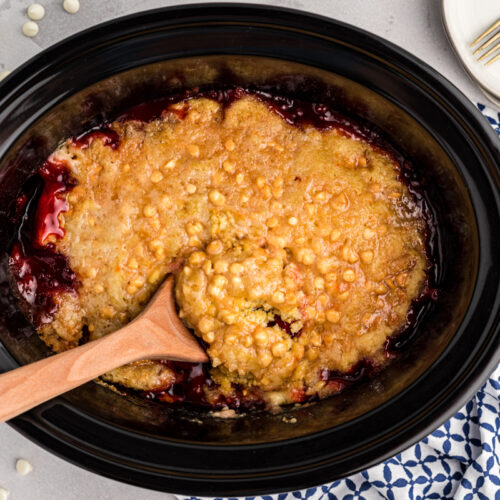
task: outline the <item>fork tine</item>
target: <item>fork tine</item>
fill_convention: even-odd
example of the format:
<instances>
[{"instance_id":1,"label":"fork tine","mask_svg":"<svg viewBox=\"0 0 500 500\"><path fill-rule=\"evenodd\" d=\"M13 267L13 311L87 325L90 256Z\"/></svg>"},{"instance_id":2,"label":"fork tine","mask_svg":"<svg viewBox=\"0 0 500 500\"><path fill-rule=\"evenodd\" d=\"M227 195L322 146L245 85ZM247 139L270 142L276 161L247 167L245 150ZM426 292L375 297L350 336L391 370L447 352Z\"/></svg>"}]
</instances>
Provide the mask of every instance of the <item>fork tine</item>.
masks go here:
<instances>
[{"instance_id":1,"label":"fork tine","mask_svg":"<svg viewBox=\"0 0 500 500\"><path fill-rule=\"evenodd\" d=\"M474 55L481 51L482 50L487 48L490 44L494 42L498 39L500 38L500 32L499 32L485 42L474 51L473 54Z\"/></svg>"},{"instance_id":2,"label":"fork tine","mask_svg":"<svg viewBox=\"0 0 500 500\"><path fill-rule=\"evenodd\" d=\"M497 50L500 48L500 43L499 43L489 50L484 54L480 57L479 56L478 61L480 61L486 58L492 54Z\"/></svg>"},{"instance_id":3,"label":"fork tine","mask_svg":"<svg viewBox=\"0 0 500 500\"><path fill-rule=\"evenodd\" d=\"M498 27L500 26L500 20L498 20L483 33L473 42L472 42L471 46L473 46L480 42L482 40L494 30Z\"/></svg>"},{"instance_id":4,"label":"fork tine","mask_svg":"<svg viewBox=\"0 0 500 500\"><path fill-rule=\"evenodd\" d=\"M485 67L486 66L500 59L500 54L497 54L497 55L485 63Z\"/></svg>"}]
</instances>

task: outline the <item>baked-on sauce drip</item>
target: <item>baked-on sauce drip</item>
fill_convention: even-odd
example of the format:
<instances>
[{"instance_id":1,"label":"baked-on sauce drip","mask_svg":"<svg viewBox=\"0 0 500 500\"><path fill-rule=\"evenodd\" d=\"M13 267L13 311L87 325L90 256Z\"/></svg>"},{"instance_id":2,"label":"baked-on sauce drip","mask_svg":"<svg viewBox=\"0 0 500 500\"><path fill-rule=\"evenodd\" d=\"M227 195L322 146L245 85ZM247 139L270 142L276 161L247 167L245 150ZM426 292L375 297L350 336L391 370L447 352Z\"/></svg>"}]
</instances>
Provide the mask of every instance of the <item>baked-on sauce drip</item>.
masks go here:
<instances>
[{"instance_id":1,"label":"baked-on sauce drip","mask_svg":"<svg viewBox=\"0 0 500 500\"><path fill-rule=\"evenodd\" d=\"M103 144L112 148L113 149L117 149L120 143L119 135L113 130L105 127L103 128L98 128L85 133L76 138L72 138L72 144L76 147L81 149L85 149L89 147L91 143L95 140L101 140Z\"/></svg>"},{"instance_id":2,"label":"baked-on sauce drip","mask_svg":"<svg viewBox=\"0 0 500 500\"><path fill-rule=\"evenodd\" d=\"M57 309L53 296L62 291L77 291L78 281L65 256L57 252L52 241L65 236L58 217L69 208L64 196L76 184L64 163L50 159L38 169L39 189L21 194L16 204L16 215L21 224L10 257L10 267L20 295L26 301L33 323L37 326L50 322ZM163 111L174 112L180 120L186 117L189 99L203 97L215 100L227 107L245 95L253 95L289 124L295 126L311 125L321 130L336 129L345 135L364 140L395 158L400 166L401 180L406 183L417 207L427 222L427 256L430 270L420 296L412 302L404 327L387 339L384 347L387 358L392 358L412 340L417 325L437 293L431 282L436 273L436 264L431 258L431 252L436 250L436 224L419 183L411 167L369 127L361 125L336 112L324 104L308 102L255 89L237 87L220 90L194 90L135 106L119 116L118 121L133 120L147 122L162 116ZM262 401L235 386L234 397L226 398L213 390L216 386L209 373L210 365L164 361L175 374L175 382L165 390L147 391L141 394L148 399L174 404L183 403L214 408L254 408L262 406ZM369 359L362 359L347 372L324 370L320 378L340 391L379 371L381 367ZM115 131L104 125L72 139L72 145L81 149L87 148L96 139L114 150L120 148L120 138ZM290 324L277 315L268 326L277 325L293 338L299 336L301 332L292 333ZM314 399L297 390L293 397L297 403ZM171 107L180 102L186 102L185 108Z\"/></svg>"}]
</instances>

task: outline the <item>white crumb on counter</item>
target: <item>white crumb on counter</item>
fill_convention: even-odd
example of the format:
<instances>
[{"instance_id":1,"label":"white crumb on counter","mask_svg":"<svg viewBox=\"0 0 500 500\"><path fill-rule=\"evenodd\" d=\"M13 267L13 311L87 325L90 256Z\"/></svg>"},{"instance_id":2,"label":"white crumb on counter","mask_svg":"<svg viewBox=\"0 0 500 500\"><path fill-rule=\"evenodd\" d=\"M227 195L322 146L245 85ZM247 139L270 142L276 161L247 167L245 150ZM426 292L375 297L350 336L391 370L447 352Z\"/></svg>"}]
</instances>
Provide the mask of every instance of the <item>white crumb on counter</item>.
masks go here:
<instances>
[{"instance_id":1,"label":"white crumb on counter","mask_svg":"<svg viewBox=\"0 0 500 500\"><path fill-rule=\"evenodd\" d=\"M35 21L37 20L41 20L45 15L45 9L42 5L38 3L33 3L35 4L30 5L27 10L27 14L29 18Z\"/></svg>"},{"instance_id":2,"label":"white crumb on counter","mask_svg":"<svg viewBox=\"0 0 500 500\"><path fill-rule=\"evenodd\" d=\"M10 491L4 488L0 487L0 500L7 500L10 494Z\"/></svg>"},{"instance_id":3,"label":"white crumb on counter","mask_svg":"<svg viewBox=\"0 0 500 500\"><path fill-rule=\"evenodd\" d=\"M64 0L63 5L64 10L69 13L74 14L78 12L80 8L80 5L79 0Z\"/></svg>"},{"instance_id":4,"label":"white crumb on counter","mask_svg":"<svg viewBox=\"0 0 500 500\"><path fill-rule=\"evenodd\" d=\"M32 467L31 463L24 459L18 459L16 463L16 470L19 474L23 476L29 474L33 469L33 465Z\"/></svg>"},{"instance_id":5,"label":"white crumb on counter","mask_svg":"<svg viewBox=\"0 0 500 500\"><path fill-rule=\"evenodd\" d=\"M24 35L31 38L37 35L39 31L39 28L37 24L33 21L27 21L27 22L23 24L22 29Z\"/></svg>"}]
</instances>

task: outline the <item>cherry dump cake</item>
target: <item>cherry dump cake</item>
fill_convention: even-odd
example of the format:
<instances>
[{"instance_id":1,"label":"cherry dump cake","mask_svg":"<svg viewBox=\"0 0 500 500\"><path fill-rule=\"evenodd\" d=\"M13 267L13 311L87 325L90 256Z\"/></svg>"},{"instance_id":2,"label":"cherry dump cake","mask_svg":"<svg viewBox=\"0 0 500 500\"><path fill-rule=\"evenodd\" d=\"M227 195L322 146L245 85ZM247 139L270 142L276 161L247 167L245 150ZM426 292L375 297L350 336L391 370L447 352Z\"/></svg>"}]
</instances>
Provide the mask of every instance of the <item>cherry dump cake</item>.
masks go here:
<instances>
[{"instance_id":1,"label":"cherry dump cake","mask_svg":"<svg viewBox=\"0 0 500 500\"><path fill-rule=\"evenodd\" d=\"M63 142L38 171L40 184L18 200L24 221L11 254L11 269L26 310L45 343L58 353L115 331L138 315L167 274L175 273L178 314L200 339L211 360L206 366L164 361L141 361L113 370L102 377L105 381L138 391L144 396L168 403L184 402L214 408L272 408L334 395L366 371L378 371L391 356L387 344L411 324L414 303L429 293L429 257L425 247L429 226L419 193L405 178L401 161L366 131L325 106L238 88L222 91L190 92L182 96L140 105L99 129Z\"/></svg>"}]
</instances>

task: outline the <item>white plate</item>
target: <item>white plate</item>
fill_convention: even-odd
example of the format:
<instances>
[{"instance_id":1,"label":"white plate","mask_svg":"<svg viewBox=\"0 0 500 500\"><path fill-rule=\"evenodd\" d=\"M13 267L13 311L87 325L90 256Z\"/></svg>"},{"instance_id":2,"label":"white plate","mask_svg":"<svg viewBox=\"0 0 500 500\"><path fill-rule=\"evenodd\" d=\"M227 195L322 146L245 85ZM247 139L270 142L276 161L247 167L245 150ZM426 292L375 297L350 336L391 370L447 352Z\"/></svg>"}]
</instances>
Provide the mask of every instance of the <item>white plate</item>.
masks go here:
<instances>
[{"instance_id":1,"label":"white plate","mask_svg":"<svg viewBox=\"0 0 500 500\"><path fill-rule=\"evenodd\" d=\"M443 22L452 46L468 72L480 85L486 96L498 105L500 98L500 59L488 66L484 66L483 61L478 62L470 45L476 38L495 22L500 19L500 0L442 0L442 6Z\"/></svg>"}]
</instances>

